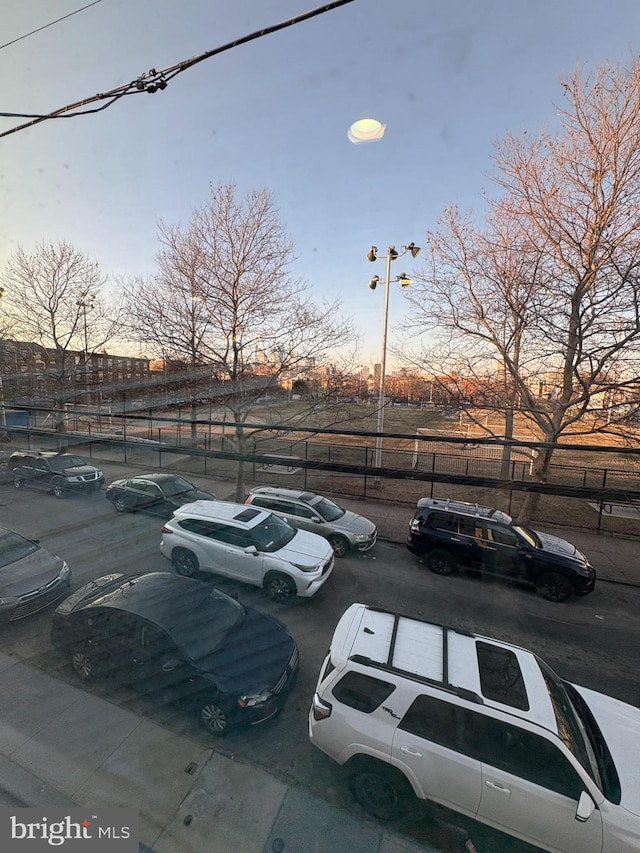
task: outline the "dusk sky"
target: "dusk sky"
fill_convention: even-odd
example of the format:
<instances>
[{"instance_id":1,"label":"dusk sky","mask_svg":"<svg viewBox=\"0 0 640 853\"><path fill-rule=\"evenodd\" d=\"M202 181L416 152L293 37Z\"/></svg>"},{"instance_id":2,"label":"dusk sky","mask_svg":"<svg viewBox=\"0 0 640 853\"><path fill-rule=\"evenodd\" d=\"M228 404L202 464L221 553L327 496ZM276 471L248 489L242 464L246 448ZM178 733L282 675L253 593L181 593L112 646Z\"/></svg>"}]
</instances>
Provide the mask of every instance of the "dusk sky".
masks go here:
<instances>
[{"instance_id":1,"label":"dusk sky","mask_svg":"<svg viewBox=\"0 0 640 853\"><path fill-rule=\"evenodd\" d=\"M135 276L153 273L158 221L183 222L206 200L209 182L234 182L240 192L265 187L274 194L283 222L295 242L297 259L292 270L307 282L316 298L341 299L344 313L352 317L361 337L361 363L370 365L379 360L385 289L369 290L366 285L372 275L385 276L384 260L369 264L365 256L373 243L384 256L388 245L423 244L426 231L435 227L441 210L450 203L481 213L492 167L493 143L507 132L535 131L553 123L562 94L559 77L580 64L589 69L608 60L627 64L636 50L640 19L639 0L415 0L355 0L351 4L214 57L177 76L163 92L126 97L98 115L48 121L0 140L0 265L20 245L30 251L37 242L65 240L99 262L105 274ZM0 112L43 113L130 81L151 68L160 69L323 4L311 0L103 0L97 5L0 50ZM3 44L85 5L88 0L22 0L4 3L0 39ZM365 117L378 119L387 129L380 140L354 146L347 136L351 123ZM408 308L396 284L391 295L390 344ZM410 258L395 262L392 275L416 268ZM1 118L0 131L21 121Z\"/></svg>"}]
</instances>

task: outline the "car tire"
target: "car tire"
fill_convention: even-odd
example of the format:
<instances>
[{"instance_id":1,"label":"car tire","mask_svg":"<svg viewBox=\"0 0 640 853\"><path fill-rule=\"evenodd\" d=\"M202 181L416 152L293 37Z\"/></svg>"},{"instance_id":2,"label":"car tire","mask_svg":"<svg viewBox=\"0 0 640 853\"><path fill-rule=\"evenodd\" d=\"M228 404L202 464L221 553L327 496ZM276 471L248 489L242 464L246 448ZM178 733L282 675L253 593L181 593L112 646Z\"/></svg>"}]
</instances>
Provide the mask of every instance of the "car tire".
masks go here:
<instances>
[{"instance_id":1,"label":"car tire","mask_svg":"<svg viewBox=\"0 0 640 853\"><path fill-rule=\"evenodd\" d=\"M566 601L571 595L573 590L570 580L565 576L557 572L546 572L538 578L536 585L536 591L544 598L549 601L556 603L560 603Z\"/></svg>"},{"instance_id":2,"label":"car tire","mask_svg":"<svg viewBox=\"0 0 640 853\"><path fill-rule=\"evenodd\" d=\"M98 668L93 653L89 652L85 649L77 649L72 653L71 660L71 664L77 676L81 681L86 682L94 680L98 672Z\"/></svg>"},{"instance_id":3,"label":"car tire","mask_svg":"<svg viewBox=\"0 0 640 853\"><path fill-rule=\"evenodd\" d=\"M197 558L191 551L181 548L177 548L172 552L171 559L172 565L177 574L187 577L196 577L199 572L199 563Z\"/></svg>"},{"instance_id":4,"label":"car tire","mask_svg":"<svg viewBox=\"0 0 640 853\"><path fill-rule=\"evenodd\" d=\"M437 549L430 552L426 558L426 564L433 573L440 575L447 575L452 574L455 570L455 563L452 557L446 550L441 549Z\"/></svg>"},{"instance_id":5,"label":"car tire","mask_svg":"<svg viewBox=\"0 0 640 853\"><path fill-rule=\"evenodd\" d=\"M67 493L63 481L54 481L52 485L52 495L58 499L62 499L66 497Z\"/></svg>"},{"instance_id":6,"label":"car tire","mask_svg":"<svg viewBox=\"0 0 640 853\"><path fill-rule=\"evenodd\" d=\"M339 535L333 535L326 538L333 549L336 558L341 558L346 556L350 549L348 541L343 537Z\"/></svg>"},{"instance_id":7,"label":"car tire","mask_svg":"<svg viewBox=\"0 0 640 853\"><path fill-rule=\"evenodd\" d=\"M361 767L350 774L349 779L349 787L354 797L364 810L379 820L387 822L398 820L408 813L412 804L412 790L406 779L400 772L381 764L374 763L370 765Z\"/></svg>"},{"instance_id":8,"label":"car tire","mask_svg":"<svg viewBox=\"0 0 640 853\"><path fill-rule=\"evenodd\" d=\"M216 737L221 737L227 734L229 727L229 716L225 710L213 701L202 706L200 710L200 721L202 725L208 733Z\"/></svg>"},{"instance_id":9,"label":"car tire","mask_svg":"<svg viewBox=\"0 0 640 853\"><path fill-rule=\"evenodd\" d=\"M264 582L264 588L266 592L272 600L278 603L285 603L295 596L297 592L296 586L292 579L286 575L279 573L274 573L267 576Z\"/></svg>"},{"instance_id":10,"label":"car tire","mask_svg":"<svg viewBox=\"0 0 640 853\"><path fill-rule=\"evenodd\" d=\"M25 481L19 477L15 477L14 481L14 485L15 489L20 490L25 488Z\"/></svg>"},{"instance_id":11,"label":"car tire","mask_svg":"<svg viewBox=\"0 0 640 853\"><path fill-rule=\"evenodd\" d=\"M124 498L118 495L112 502L114 508L117 512L122 513L127 512L129 508Z\"/></svg>"}]
</instances>

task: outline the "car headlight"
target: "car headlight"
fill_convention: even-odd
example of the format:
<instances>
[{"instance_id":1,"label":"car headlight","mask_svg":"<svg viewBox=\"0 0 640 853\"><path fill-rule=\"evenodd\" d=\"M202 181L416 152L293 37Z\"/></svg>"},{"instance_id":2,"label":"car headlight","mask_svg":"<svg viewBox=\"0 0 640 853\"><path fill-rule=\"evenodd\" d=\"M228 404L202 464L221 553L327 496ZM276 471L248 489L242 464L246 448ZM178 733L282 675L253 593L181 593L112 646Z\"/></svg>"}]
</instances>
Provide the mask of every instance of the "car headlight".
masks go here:
<instances>
[{"instance_id":1,"label":"car headlight","mask_svg":"<svg viewBox=\"0 0 640 853\"><path fill-rule=\"evenodd\" d=\"M0 599L0 608L6 608L13 607L17 606L19 599L16 597L4 597Z\"/></svg>"},{"instance_id":2,"label":"car headlight","mask_svg":"<svg viewBox=\"0 0 640 853\"><path fill-rule=\"evenodd\" d=\"M70 579L71 575L71 571L67 563L64 562L59 575L59 580L64 581Z\"/></svg>"},{"instance_id":3,"label":"car headlight","mask_svg":"<svg viewBox=\"0 0 640 853\"><path fill-rule=\"evenodd\" d=\"M68 482L82 482L82 477L80 476L69 476L66 478Z\"/></svg>"},{"instance_id":4,"label":"car headlight","mask_svg":"<svg viewBox=\"0 0 640 853\"><path fill-rule=\"evenodd\" d=\"M355 541L365 541L370 539L373 534L357 534L353 537Z\"/></svg>"},{"instance_id":5,"label":"car headlight","mask_svg":"<svg viewBox=\"0 0 640 853\"><path fill-rule=\"evenodd\" d=\"M249 695L243 695L238 698L238 705L243 708L252 707L263 704L273 697L269 690L257 694Z\"/></svg>"},{"instance_id":6,"label":"car headlight","mask_svg":"<svg viewBox=\"0 0 640 853\"><path fill-rule=\"evenodd\" d=\"M320 566L311 566L292 563L293 566L306 573L310 573L317 572L320 568Z\"/></svg>"}]
</instances>

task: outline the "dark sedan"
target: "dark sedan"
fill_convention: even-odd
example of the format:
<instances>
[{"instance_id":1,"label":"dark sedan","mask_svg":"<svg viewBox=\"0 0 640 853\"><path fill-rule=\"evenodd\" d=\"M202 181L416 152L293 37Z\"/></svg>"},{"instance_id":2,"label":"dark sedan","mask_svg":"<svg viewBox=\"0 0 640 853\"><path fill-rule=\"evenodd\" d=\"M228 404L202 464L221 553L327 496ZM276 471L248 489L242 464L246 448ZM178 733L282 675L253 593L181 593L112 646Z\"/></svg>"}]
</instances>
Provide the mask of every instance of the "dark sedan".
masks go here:
<instances>
[{"instance_id":1,"label":"dark sedan","mask_svg":"<svg viewBox=\"0 0 640 853\"><path fill-rule=\"evenodd\" d=\"M106 489L106 497L118 512L137 511L146 511L169 519L175 510L182 505L198 500L216 500L216 496L212 493L198 488L182 477L167 473L150 473L112 482Z\"/></svg>"},{"instance_id":2,"label":"dark sedan","mask_svg":"<svg viewBox=\"0 0 640 853\"><path fill-rule=\"evenodd\" d=\"M51 642L68 656L77 675L85 681L98 676L110 676L159 702L186 702L211 735L222 736L232 727L257 724L275 715L284 703L297 674L299 656L295 641L279 621L241 603L205 582L161 572L156 572L127 577L119 573L102 577L73 593L55 611L51 629Z\"/></svg>"}]
</instances>

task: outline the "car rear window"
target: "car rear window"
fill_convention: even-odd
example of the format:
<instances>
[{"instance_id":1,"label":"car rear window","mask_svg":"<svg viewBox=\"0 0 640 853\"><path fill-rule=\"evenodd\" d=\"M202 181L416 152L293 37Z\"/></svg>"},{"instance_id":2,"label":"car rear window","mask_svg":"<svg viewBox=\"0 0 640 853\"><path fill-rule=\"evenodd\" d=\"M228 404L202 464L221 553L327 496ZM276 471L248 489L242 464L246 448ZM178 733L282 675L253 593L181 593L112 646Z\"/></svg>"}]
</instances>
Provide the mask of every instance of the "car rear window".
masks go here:
<instances>
[{"instance_id":1,"label":"car rear window","mask_svg":"<svg viewBox=\"0 0 640 853\"><path fill-rule=\"evenodd\" d=\"M395 689L395 685L386 681L353 671L349 671L335 686L332 691L333 695L339 702L364 713L371 713L377 709L383 701L387 699Z\"/></svg>"}]
</instances>

